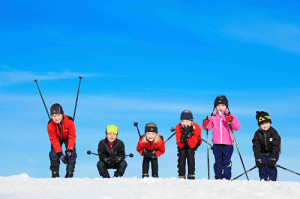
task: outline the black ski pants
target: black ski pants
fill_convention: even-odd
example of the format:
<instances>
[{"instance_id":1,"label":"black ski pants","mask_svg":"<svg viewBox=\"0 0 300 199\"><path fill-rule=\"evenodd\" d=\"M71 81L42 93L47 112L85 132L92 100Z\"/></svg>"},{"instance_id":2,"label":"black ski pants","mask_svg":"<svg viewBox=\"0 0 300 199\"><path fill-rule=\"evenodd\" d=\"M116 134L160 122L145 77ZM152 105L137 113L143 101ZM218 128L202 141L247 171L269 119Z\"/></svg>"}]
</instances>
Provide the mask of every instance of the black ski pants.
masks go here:
<instances>
[{"instance_id":1,"label":"black ski pants","mask_svg":"<svg viewBox=\"0 0 300 199\"><path fill-rule=\"evenodd\" d=\"M114 164L106 164L102 161L100 159L97 164L98 171L101 177L102 176L104 178L110 178L110 176L108 170L109 169L116 169L116 171L114 173L114 177L122 177L125 171L127 166L127 163L124 159L122 162Z\"/></svg>"},{"instance_id":2,"label":"black ski pants","mask_svg":"<svg viewBox=\"0 0 300 199\"><path fill-rule=\"evenodd\" d=\"M50 164L50 170L53 172L59 172L60 161L59 157L52 146L51 144L51 151L49 152ZM75 168L76 160L77 156L76 149L76 148L75 145L71 156L67 165L66 170L68 172L74 172ZM60 141L61 148L64 143L67 150L68 145L68 140L64 140L66 141Z\"/></svg>"},{"instance_id":3,"label":"black ski pants","mask_svg":"<svg viewBox=\"0 0 300 199\"><path fill-rule=\"evenodd\" d=\"M178 172L180 177L185 177L186 171L186 161L187 159L188 169L188 175L195 175L195 151L194 149L186 148L182 149L178 148L178 155L177 153L178 159Z\"/></svg>"},{"instance_id":4,"label":"black ski pants","mask_svg":"<svg viewBox=\"0 0 300 199\"><path fill-rule=\"evenodd\" d=\"M155 159L147 158L144 157L143 160L143 169L142 167L143 176L147 176L148 175L149 177L149 165L151 161L152 177L153 177L157 178L158 176L158 160L156 157Z\"/></svg>"}]
</instances>

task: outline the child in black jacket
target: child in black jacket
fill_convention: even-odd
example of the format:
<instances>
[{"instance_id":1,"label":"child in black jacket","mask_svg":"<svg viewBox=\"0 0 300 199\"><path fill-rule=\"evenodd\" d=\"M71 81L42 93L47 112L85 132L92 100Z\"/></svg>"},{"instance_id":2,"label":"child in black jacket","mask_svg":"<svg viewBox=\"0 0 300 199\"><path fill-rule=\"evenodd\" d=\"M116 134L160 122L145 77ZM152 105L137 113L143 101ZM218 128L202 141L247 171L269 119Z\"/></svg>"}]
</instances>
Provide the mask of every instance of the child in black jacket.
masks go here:
<instances>
[{"instance_id":1,"label":"child in black jacket","mask_svg":"<svg viewBox=\"0 0 300 199\"><path fill-rule=\"evenodd\" d=\"M277 179L277 175L276 162L278 161L281 150L281 138L278 133L271 125L272 121L268 113L261 111L262 112L257 111L256 119L260 129L257 130L252 141L253 145L253 149L256 163L256 165L259 169L259 176L261 180L269 181L267 180L276 181Z\"/></svg>"},{"instance_id":2,"label":"child in black jacket","mask_svg":"<svg viewBox=\"0 0 300 199\"><path fill-rule=\"evenodd\" d=\"M113 125L108 125L106 131L106 138L100 141L98 147L98 152L100 161L97 163L97 167L100 175L104 178L110 178L110 176L108 172L108 169L117 169L114 173L114 177L122 177L124 173L127 166L127 162L125 160L125 148L124 144L121 140L117 139L118 131L118 130L117 126Z\"/></svg>"}]
</instances>

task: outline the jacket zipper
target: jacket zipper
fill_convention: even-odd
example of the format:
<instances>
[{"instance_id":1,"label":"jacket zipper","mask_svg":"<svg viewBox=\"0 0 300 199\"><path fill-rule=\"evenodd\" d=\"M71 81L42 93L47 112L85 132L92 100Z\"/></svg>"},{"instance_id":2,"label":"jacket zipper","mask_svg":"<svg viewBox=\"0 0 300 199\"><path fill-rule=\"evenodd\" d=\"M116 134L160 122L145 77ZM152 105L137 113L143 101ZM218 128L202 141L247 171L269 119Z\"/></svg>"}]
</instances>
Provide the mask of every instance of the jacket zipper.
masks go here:
<instances>
[{"instance_id":1,"label":"jacket zipper","mask_svg":"<svg viewBox=\"0 0 300 199\"><path fill-rule=\"evenodd\" d=\"M267 144L266 137L266 133L264 131L264 135L265 141L266 151L268 152Z\"/></svg>"},{"instance_id":2,"label":"jacket zipper","mask_svg":"<svg viewBox=\"0 0 300 199\"><path fill-rule=\"evenodd\" d=\"M222 114L220 114L220 128L221 140L221 144L223 144L223 143L222 140L223 142L222 137Z\"/></svg>"}]
</instances>

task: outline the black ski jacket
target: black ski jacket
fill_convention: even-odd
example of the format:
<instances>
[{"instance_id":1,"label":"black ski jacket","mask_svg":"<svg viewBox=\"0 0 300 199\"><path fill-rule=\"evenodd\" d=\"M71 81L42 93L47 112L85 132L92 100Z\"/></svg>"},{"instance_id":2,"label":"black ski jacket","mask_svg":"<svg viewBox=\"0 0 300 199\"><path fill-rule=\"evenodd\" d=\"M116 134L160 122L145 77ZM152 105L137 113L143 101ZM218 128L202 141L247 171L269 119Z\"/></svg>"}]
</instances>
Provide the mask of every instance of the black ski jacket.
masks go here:
<instances>
[{"instance_id":1,"label":"black ski jacket","mask_svg":"<svg viewBox=\"0 0 300 199\"><path fill-rule=\"evenodd\" d=\"M120 156L121 158L121 163L125 158L125 146L123 142L121 140L117 139L114 141L112 148L109 146L107 138L105 138L99 142L98 149L99 159L103 161L105 157L109 157L114 158L117 156Z\"/></svg>"},{"instance_id":2,"label":"black ski jacket","mask_svg":"<svg viewBox=\"0 0 300 199\"><path fill-rule=\"evenodd\" d=\"M276 158L280 155L281 151L281 138L276 130L272 127L271 127L266 131L262 131L264 130L260 129L256 131L253 140L252 138L254 157L255 155L255 159L259 159L263 156L269 156L272 158Z\"/></svg>"}]
</instances>

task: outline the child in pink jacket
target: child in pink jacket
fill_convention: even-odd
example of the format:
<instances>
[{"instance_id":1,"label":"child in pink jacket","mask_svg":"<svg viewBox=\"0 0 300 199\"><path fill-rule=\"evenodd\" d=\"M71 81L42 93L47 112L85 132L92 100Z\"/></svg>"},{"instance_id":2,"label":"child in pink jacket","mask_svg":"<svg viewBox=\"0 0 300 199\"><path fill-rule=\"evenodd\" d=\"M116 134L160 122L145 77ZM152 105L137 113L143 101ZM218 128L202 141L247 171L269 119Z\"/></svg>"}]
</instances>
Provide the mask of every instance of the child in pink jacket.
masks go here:
<instances>
[{"instance_id":1,"label":"child in pink jacket","mask_svg":"<svg viewBox=\"0 0 300 199\"><path fill-rule=\"evenodd\" d=\"M240 129L240 124L235 116L231 114L228 108L228 99L224 96L219 96L215 99L214 106L214 110L217 109L216 113L211 115L208 119L203 120L203 124L202 126L204 130L208 130L213 129L213 151L215 158L214 170L215 174L215 179L225 179L230 180L231 176L231 158L233 151L234 140L232 132L229 125L231 123L232 129L236 131Z\"/></svg>"}]
</instances>

